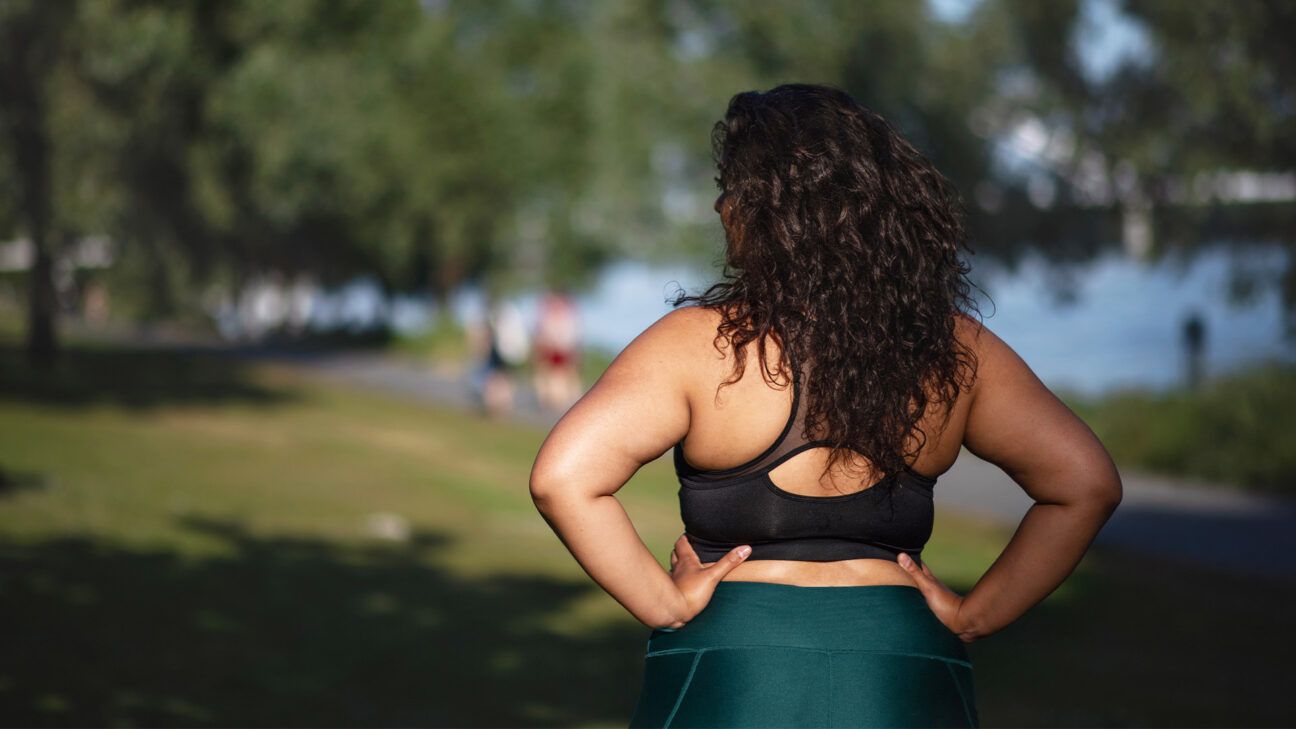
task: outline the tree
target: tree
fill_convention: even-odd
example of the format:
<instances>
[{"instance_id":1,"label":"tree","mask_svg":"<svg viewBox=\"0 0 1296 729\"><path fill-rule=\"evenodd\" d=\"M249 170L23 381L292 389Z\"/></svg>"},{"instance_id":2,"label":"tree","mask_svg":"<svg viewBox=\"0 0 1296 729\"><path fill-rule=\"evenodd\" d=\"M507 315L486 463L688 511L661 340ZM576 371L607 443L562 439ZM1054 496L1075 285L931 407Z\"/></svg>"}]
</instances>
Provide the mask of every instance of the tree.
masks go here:
<instances>
[{"instance_id":1,"label":"tree","mask_svg":"<svg viewBox=\"0 0 1296 729\"><path fill-rule=\"evenodd\" d=\"M67 53L68 25L74 10L72 0L15 0L0 5L0 121L14 166L15 185L18 195L18 216L32 247L33 259L29 277L29 316L27 354L35 365L50 365L57 354L56 321L58 304L53 281L55 212L51 127L51 87Z\"/></svg>"}]
</instances>

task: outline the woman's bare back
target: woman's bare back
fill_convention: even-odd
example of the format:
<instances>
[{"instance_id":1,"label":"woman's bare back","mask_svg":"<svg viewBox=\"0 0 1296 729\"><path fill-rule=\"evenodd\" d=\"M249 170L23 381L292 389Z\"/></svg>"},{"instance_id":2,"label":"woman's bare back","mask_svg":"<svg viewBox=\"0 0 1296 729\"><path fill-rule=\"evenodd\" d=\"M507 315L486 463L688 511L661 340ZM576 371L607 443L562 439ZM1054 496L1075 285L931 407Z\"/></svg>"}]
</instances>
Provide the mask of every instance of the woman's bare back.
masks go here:
<instances>
[{"instance_id":1,"label":"woman's bare back","mask_svg":"<svg viewBox=\"0 0 1296 729\"><path fill-rule=\"evenodd\" d=\"M682 318L681 326L688 329L679 334L697 342L696 361L688 387L690 426L682 447L686 461L699 468L723 471L755 458L778 438L788 419L794 393L785 378L772 385L765 380L755 343L746 347L743 378L716 391L720 383L732 376L733 353L727 346L722 353L713 345L720 314L699 308L693 316ZM829 562L755 560L742 563L725 576L726 580L774 582L807 586L835 586L888 584L914 585L914 579L895 562L878 559L854 559ZM770 479L782 490L806 496L827 497L859 491L882 477L862 455L853 454L850 463L821 477L830 449L821 447L803 451L770 471ZM920 424L927 437L916 459L909 465L916 473L935 478L949 469L957 458L962 443L970 399L965 392L958 399L948 420L933 406ZM783 355L776 339L770 337L765 345L768 371L778 373Z\"/></svg>"}]
</instances>

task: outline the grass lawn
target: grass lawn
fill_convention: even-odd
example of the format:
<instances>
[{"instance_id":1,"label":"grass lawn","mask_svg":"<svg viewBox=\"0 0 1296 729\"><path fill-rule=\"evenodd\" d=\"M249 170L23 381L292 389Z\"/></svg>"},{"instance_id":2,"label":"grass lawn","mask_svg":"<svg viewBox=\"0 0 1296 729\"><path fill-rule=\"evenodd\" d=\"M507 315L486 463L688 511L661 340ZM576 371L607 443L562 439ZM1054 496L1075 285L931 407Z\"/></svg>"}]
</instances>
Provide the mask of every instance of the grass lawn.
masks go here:
<instances>
[{"instance_id":1,"label":"grass lawn","mask_svg":"<svg viewBox=\"0 0 1296 729\"><path fill-rule=\"evenodd\" d=\"M57 373L31 374L11 344L0 350L0 622L0 720L6 725L185 726L624 726L635 701L647 631L587 577L536 513L527 495L527 475L544 432L340 387L287 369L145 352L75 348ZM1296 586L1095 551L1059 591L1007 630L972 645L982 724L989 726L1291 725L1294 641L1289 616ZM942 517L925 557L949 585L968 590L1011 535L1000 527ZM618 495L662 564L680 527L671 464L665 459L646 466Z\"/></svg>"}]
</instances>

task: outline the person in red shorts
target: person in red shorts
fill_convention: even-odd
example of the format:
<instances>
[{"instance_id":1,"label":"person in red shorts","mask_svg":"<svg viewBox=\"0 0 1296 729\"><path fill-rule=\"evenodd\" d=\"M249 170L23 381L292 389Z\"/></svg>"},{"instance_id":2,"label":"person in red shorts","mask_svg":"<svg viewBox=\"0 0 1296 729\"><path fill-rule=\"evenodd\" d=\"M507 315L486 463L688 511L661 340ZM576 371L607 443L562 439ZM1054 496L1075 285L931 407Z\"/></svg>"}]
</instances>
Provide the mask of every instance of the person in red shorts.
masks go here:
<instances>
[{"instance_id":1,"label":"person in red shorts","mask_svg":"<svg viewBox=\"0 0 1296 729\"><path fill-rule=\"evenodd\" d=\"M546 295L540 303L535 338L534 386L541 406L549 411L562 412L572 405L582 394L582 383L579 375L580 355L580 323L575 303L565 291L555 290Z\"/></svg>"}]
</instances>

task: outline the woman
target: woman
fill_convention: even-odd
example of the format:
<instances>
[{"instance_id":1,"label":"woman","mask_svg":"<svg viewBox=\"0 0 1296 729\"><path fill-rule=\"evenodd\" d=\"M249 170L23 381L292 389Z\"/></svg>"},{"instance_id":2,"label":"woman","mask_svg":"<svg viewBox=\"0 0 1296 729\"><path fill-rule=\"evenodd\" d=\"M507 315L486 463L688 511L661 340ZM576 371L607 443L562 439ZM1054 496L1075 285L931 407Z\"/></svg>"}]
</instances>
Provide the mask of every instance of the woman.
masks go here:
<instances>
[{"instance_id":1,"label":"woman","mask_svg":"<svg viewBox=\"0 0 1296 729\"><path fill-rule=\"evenodd\" d=\"M540 512L590 576L650 630L641 691L630 726L977 726L978 719L967 643L994 634L1051 593L1071 572L1121 498L1121 482L1113 462L1093 432L1046 388L1012 349L962 310L975 307L957 249L965 244L957 198L944 178L882 119L839 90L808 84L735 95L713 136L722 194L716 203L727 237L725 280L659 320L635 339L547 436L534 465L530 490ZM931 531L933 486L963 447L1002 468L1035 501L1003 553L965 596L946 587L919 554ZM641 541L614 494L639 468L673 448L685 533L675 543L667 573Z\"/></svg>"}]
</instances>

